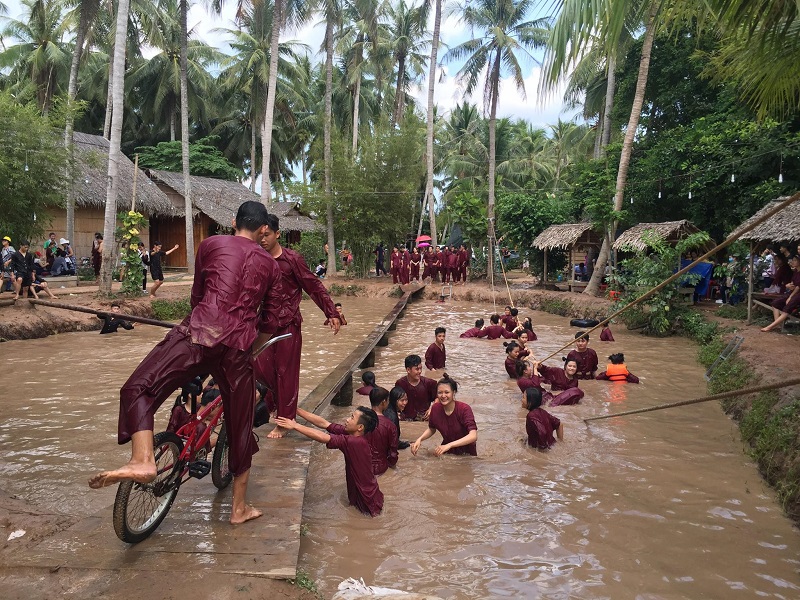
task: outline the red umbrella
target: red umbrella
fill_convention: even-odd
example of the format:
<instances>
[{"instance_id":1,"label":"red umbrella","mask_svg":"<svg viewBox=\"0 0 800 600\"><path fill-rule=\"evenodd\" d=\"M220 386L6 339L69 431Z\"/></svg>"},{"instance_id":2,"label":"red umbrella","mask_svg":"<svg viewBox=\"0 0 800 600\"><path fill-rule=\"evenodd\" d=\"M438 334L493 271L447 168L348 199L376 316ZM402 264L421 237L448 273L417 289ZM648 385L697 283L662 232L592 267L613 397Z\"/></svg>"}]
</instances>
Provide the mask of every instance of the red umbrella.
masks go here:
<instances>
[{"instance_id":1,"label":"red umbrella","mask_svg":"<svg viewBox=\"0 0 800 600\"><path fill-rule=\"evenodd\" d=\"M430 236L426 235L421 235L416 238L416 242L420 242L424 241L429 242L433 239Z\"/></svg>"}]
</instances>

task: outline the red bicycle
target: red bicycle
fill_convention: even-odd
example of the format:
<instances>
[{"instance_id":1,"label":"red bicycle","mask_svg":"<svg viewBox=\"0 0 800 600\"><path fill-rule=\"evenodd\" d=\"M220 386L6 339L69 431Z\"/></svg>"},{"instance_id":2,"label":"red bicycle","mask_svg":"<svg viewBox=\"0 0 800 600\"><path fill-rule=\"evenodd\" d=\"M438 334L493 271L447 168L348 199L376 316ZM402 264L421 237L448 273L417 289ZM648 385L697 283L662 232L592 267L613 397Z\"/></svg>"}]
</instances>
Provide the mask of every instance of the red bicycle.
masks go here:
<instances>
[{"instance_id":1,"label":"red bicycle","mask_svg":"<svg viewBox=\"0 0 800 600\"><path fill-rule=\"evenodd\" d=\"M116 535L125 543L140 543L156 530L167 515L182 485L192 477L201 479L211 473L213 484L220 490L226 488L233 479L228 463L228 444L221 396L216 398L197 414L196 397L191 400L191 421L175 432L160 432L154 436L154 455L157 473L155 479L148 483L138 483L131 480L121 482L118 488L113 509L113 522ZM273 343L288 338L292 334L286 334L269 339L254 355L257 355ZM217 440L209 463L207 449L212 435L218 431Z\"/></svg>"}]
</instances>

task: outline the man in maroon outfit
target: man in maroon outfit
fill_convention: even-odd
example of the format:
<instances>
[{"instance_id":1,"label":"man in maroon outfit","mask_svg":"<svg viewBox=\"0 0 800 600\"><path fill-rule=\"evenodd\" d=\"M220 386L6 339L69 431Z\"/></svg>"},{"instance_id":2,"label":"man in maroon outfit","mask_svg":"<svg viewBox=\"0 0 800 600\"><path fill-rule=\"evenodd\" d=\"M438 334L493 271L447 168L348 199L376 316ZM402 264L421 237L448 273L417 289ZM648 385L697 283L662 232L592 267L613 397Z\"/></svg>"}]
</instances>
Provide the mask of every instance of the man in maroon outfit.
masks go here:
<instances>
[{"instance_id":1,"label":"man in maroon outfit","mask_svg":"<svg viewBox=\"0 0 800 600\"><path fill-rule=\"evenodd\" d=\"M258 347L277 329L282 298L280 270L276 262L257 245L266 231L269 216L263 204L249 200L240 206L233 224L236 229L235 236L213 236L200 243L195 263L196 272L191 293L192 312L159 343L139 365L121 389L118 440L120 444L133 440L131 462L119 469L100 473L88 480L91 488L100 488L126 479L148 484L157 476L153 452L154 413L174 390L197 375L210 372L221 388L230 448L229 465L234 477L231 523L239 523L259 517L262 512L245 503L251 458L258 448L252 432L255 390L251 349Z\"/></svg>"},{"instance_id":2,"label":"man in maroon outfit","mask_svg":"<svg viewBox=\"0 0 800 600\"><path fill-rule=\"evenodd\" d=\"M263 248L276 260L282 274L282 306L279 319L281 326L277 334L291 333L292 337L283 343L269 348L258 357L255 364L256 378L268 385L276 395L278 416L294 420L298 403L300 364L302 341L301 329L302 317L299 307L304 290L325 315L329 326L336 335L340 328L339 314L322 282L310 271L302 256L296 251L280 246L279 219L274 215L269 215L268 224L262 242ZM283 436L283 428L277 427L268 434L268 438L279 438Z\"/></svg>"},{"instance_id":3,"label":"man in maroon outfit","mask_svg":"<svg viewBox=\"0 0 800 600\"><path fill-rule=\"evenodd\" d=\"M577 332L575 335L576 350L572 350L567 356L567 359L575 360L577 365L577 378L586 380L595 378L598 367L598 358L596 353L593 349L588 348L589 336L582 332Z\"/></svg>"},{"instance_id":4,"label":"man in maroon outfit","mask_svg":"<svg viewBox=\"0 0 800 600\"><path fill-rule=\"evenodd\" d=\"M444 369L446 361L446 351L444 343L446 335L446 329L443 327L437 327L435 330L435 341L428 348L425 355L425 365L428 370L435 370Z\"/></svg>"},{"instance_id":5,"label":"man in maroon outfit","mask_svg":"<svg viewBox=\"0 0 800 600\"><path fill-rule=\"evenodd\" d=\"M451 252L449 260L449 269L452 283L457 283L459 280L459 275L460 271L459 264L459 254L455 247L451 245L450 252Z\"/></svg>"},{"instance_id":6,"label":"man in maroon outfit","mask_svg":"<svg viewBox=\"0 0 800 600\"><path fill-rule=\"evenodd\" d=\"M459 277L461 281L462 285L466 283L467 279L467 270L469 263L469 254L465 246L462 244L458 253L458 261Z\"/></svg>"},{"instance_id":7,"label":"man in maroon outfit","mask_svg":"<svg viewBox=\"0 0 800 600\"><path fill-rule=\"evenodd\" d=\"M422 359L417 355L408 355L405 360L405 366L408 376L402 377L395 382L395 386L402 388L406 393L408 400L401 416L402 420L428 420L432 403L437 399L437 384L436 380L422 376Z\"/></svg>"},{"instance_id":8,"label":"man in maroon outfit","mask_svg":"<svg viewBox=\"0 0 800 600\"><path fill-rule=\"evenodd\" d=\"M402 266L402 257L397 247L395 246L390 256L390 271L392 276L393 284L397 284L400 283L400 279Z\"/></svg>"},{"instance_id":9,"label":"man in maroon outfit","mask_svg":"<svg viewBox=\"0 0 800 600\"><path fill-rule=\"evenodd\" d=\"M491 325L478 332L475 337L482 338L486 338L492 340L502 337L505 339L509 339L513 338L513 334L502 325L499 324L500 319L499 315L495 314L490 317Z\"/></svg>"},{"instance_id":10,"label":"man in maroon outfit","mask_svg":"<svg viewBox=\"0 0 800 600\"><path fill-rule=\"evenodd\" d=\"M484 323L484 319L477 319L475 322L475 327L469 329L462 333L459 337L462 338L469 338L478 337L478 334L482 331Z\"/></svg>"},{"instance_id":11,"label":"man in maroon outfit","mask_svg":"<svg viewBox=\"0 0 800 600\"><path fill-rule=\"evenodd\" d=\"M440 253L440 264L439 268L442 278L442 283L449 283L451 275L450 268L450 261L451 251L446 245Z\"/></svg>"}]
</instances>

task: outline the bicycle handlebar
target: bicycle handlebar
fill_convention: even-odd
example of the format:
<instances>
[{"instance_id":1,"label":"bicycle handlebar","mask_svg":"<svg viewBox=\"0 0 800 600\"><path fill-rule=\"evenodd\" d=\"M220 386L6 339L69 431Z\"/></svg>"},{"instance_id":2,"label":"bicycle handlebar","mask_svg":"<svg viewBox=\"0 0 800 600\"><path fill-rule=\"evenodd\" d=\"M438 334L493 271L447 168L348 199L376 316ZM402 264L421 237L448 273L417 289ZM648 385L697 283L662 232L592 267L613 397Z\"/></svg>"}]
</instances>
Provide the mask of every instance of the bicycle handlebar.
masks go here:
<instances>
[{"instance_id":1,"label":"bicycle handlebar","mask_svg":"<svg viewBox=\"0 0 800 600\"><path fill-rule=\"evenodd\" d=\"M292 337L292 333L287 333L277 336L273 337L268 340L259 348L252 354L253 358L257 357L260 353L267 349L271 345L279 341Z\"/></svg>"}]
</instances>

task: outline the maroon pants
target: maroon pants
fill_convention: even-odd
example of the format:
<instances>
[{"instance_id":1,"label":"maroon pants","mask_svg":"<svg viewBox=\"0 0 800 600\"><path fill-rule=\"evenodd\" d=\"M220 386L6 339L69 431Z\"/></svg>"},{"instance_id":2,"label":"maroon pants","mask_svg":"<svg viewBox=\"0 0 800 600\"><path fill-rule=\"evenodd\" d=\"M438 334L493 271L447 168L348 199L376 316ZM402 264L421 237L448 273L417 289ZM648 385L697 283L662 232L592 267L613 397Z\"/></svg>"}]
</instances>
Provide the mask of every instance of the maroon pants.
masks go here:
<instances>
[{"instance_id":1,"label":"maroon pants","mask_svg":"<svg viewBox=\"0 0 800 600\"><path fill-rule=\"evenodd\" d=\"M278 331L275 335L291 333L293 337L278 342L268 348L257 357L255 364L255 377L264 383L273 391L277 405L277 416L295 419L297 412L302 341L301 326L291 324Z\"/></svg>"},{"instance_id":2,"label":"maroon pants","mask_svg":"<svg viewBox=\"0 0 800 600\"><path fill-rule=\"evenodd\" d=\"M211 373L219 385L223 402L229 450L229 468L236 477L250 469L252 456L259 450L252 431L255 393L255 381L250 353L221 345L211 348L193 343L186 327L178 325L143 360L120 390L120 410L118 428L118 440L120 444L128 442L133 434L139 431L154 429L154 414L169 395L197 375Z\"/></svg>"},{"instance_id":3,"label":"maroon pants","mask_svg":"<svg viewBox=\"0 0 800 600\"><path fill-rule=\"evenodd\" d=\"M393 283L394 284L398 284L399 282L399 275L396 269L393 269L391 272Z\"/></svg>"},{"instance_id":4,"label":"maroon pants","mask_svg":"<svg viewBox=\"0 0 800 600\"><path fill-rule=\"evenodd\" d=\"M771 306L787 314L791 315L800 305L800 294L795 294L789 302L790 295L777 299L772 302Z\"/></svg>"},{"instance_id":5,"label":"maroon pants","mask_svg":"<svg viewBox=\"0 0 800 600\"><path fill-rule=\"evenodd\" d=\"M584 395L584 391L579 388L572 388L560 392L555 395L551 392L545 392L543 399L543 404L546 402L553 406L569 405L578 404Z\"/></svg>"}]
</instances>

